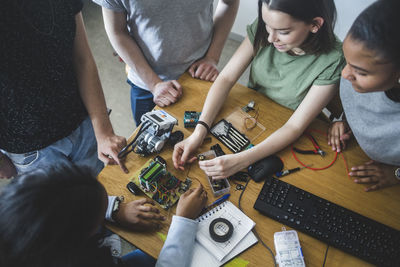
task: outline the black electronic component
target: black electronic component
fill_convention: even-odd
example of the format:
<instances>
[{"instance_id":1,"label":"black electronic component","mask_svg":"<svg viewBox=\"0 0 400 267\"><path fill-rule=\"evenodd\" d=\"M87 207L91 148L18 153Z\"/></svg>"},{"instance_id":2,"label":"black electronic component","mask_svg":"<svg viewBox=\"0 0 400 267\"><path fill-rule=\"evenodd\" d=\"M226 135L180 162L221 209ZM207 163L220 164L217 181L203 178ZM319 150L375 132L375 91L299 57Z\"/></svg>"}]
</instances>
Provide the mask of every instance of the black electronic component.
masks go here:
<instances>
[{"instance_id":1,"label":"black electronic component","mask_svg":"<svg viewBox=\"0 0 400 267\"><path fill-rule=\"evenodd\" d=\"M133 182L129 182L127 185L127 188L132 194L137 195L138 195L141 191L138 186L134 183Z\"/></svg>"},{"instance_id":2,"label":"black electronic component","mask_svg":"<svg viewBox=\"0 0 400 267\"><path fill-rule=\"evenodd\" d=\"M216 155L216 157L222 156L226 154L225 153L222 149L221 147L218 143L214 145L209 148L214 151Z\"/></svg>"},{"instance_id":3,"label":"black electronic component","mask_svg":"<svg viewBox=\"0 0 400 267\"><path fill-rule=\"evenodd\" d=\"M201 114L201 112L191 111L185 111L184 116L184 127L187 128L192 128L196 127L198 121Z\"/></svg>"},{"instance_id":4,"label":"black electronic component","mask_svg":"<svg viewBox=\"0 0 400 267\"><path fill-rule=\"evenodd\" d=\"M173 132L168 140L168 143L172 146L173 146L184 139L184 135L183 132L178 130L178 131Z\"/></svg>"},{"instance_id":5,"label":"black electronic component","mask_svg":"<svg viewBox=\"0 0 400 267\"><path fill-rule=\"evenodd\" d=\"M398 266L398 255L400 255L400 231L394 229L319 197L276 178L268 177L255 203L254 208L269 217L318 239L328 244L355 256L379 266Z\"/></svg>"},{"instance_id":6,"label":"black electronic component","mask_svg":"<svg viewBox=\"0 0 400 267\"><path fill-rule=\"evenodd\" d=\"M279 172L283 169L283 163L281 159L275 155L271 155L264 158L262 159L253 164L248 167L248 172L250 176L255 182L259 182L264 180L268 177L273 175L274 173Z\"/></svg>"},{"instance_id":7,"label":"black electronic component","mask_svg":"<svg viewBox=\"0 0 400 267\"><path fill-rule=\"evenodd\" d=\"M250 144L250 140L243 134L235 128L232 124L227 121L223 119L222 119L211 128L210 132L220 141L234 153L237 153L248 147Z\"/></svg>"},{"instance_id":8,"label":"black electronic component","mask_svg":"<svg viewBox=\"0 0 400 267\"><path fill-rule=\"evenodd\" d=\"M216 218L211 222L209 226L209 230L211 238L217 242L224 242L228 241L231 237L233 233L234 228L231 222L224 218Z\"/></svg>"}]
</instances>

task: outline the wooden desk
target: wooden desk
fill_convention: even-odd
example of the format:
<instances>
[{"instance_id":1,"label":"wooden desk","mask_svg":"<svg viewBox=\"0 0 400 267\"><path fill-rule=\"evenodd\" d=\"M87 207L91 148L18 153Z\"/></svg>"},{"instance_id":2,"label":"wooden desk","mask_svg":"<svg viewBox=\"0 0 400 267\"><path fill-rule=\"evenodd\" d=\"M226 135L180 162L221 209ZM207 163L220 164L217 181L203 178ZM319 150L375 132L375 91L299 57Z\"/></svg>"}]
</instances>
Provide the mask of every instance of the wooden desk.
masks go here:
<instances>
[{"instance_id":1,"label":"wooden desk","mask_svg":"<svg viewBox=\"0 0 400 267\"><path fill-rule=\"evenodd\" d=\"M356 184L347 176L343 159L339 156L336 163L327 170L320 171L304 170L287 176L282 180L363 215L400 230L400 187L394 187L368 193L364 192L364 186ZM229 115L235 107L241 107L245 105L251 100L255 100L259 108L259 122L266 127L266 131L252 143L258 143L284 124L293 112L279 105L262 95L236 83L216 121ZM179 102L164 109L179 120L179 126L175 129L181 129L187 138L192 130L183 128L183 116L185 110L201 110L211 83L193 79L185 73L179 80L184 89L183 97ZM125 195L127 202L136 199L126 188L132 173L143 165L149 159L130 153L127 159L127 164L130 174L125 174L116 166L108 166L100 173L99 178L110 195ZM274 252L273 234L282 229L282 224L260 214L253 206L263 184L250 181L242 200L242 206L246 214L256 222L256 228L264 241ZM157 257L163 243L157 231L148 233L132 232L110 225L112 230L136 246L152 256ZM305 234L298 232L307 266L322 266L327 245ZM250 262L248 266L273 266L272 257L260 243L238 256ZM326 266L367 266L368 264L352 256L330 246L327 258ZM353 139L344 155L349 167L363 163L368 159ZM303 156L303 160L315 159L314 167L326 165L333 157L330 149L326 144L326 136L314 135L321 146L328 154L322 162L320 156ZM183 179L187 175L187 171L183 172L174 169L172 163L172 147L165 147L160 155L167 160L168 169L178 177ZM197 164L193 164L190 169L189 176L200 179L209 192L209 204L214 200L204 174L199 168ZM299 166L291 154L290 149L287 148L277 154L284 160L285 168L293 168ZM162 211L169 219L158 232L166 235L175 208L168 212ZM316 119L309 128L326 131L327 124ZM230 201L237 205L240 192L235 190L233 185ZM305 138L301 138L296 142L296 146L310 147L311 143ZM213 137L213 142L202 146L200 152L206 151L217 142ZM228 152L227 148L222 145L224 151Z\"/></svg>"}]
</instances>

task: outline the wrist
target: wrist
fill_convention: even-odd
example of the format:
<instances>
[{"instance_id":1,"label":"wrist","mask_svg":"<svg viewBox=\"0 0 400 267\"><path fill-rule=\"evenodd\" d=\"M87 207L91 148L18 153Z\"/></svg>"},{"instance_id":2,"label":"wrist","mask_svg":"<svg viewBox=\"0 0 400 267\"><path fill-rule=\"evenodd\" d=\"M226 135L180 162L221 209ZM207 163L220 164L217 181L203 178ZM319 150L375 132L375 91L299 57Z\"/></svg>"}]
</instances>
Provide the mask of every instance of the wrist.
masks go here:
<instances>
[{"instance_id":1,"label":"wrist","mask_svg":"<svg viewBox=\"0 0 400 267\"><path fill-rule=\"evenodd\" d=\"M159 83L163 82L158 76L155 78L147 84L148 88L149 88L150 92L154 93L154 92L156 88Z\"/></svg>"},{"instance_id":2,"label":"wrist","mask_svg":"<svg viewBox=\"0 0 400 267\"><path fill-rule=\"evenodd\" d=\"M220 55L214 54L209 52L209 54L208 52L204 58L205 60L210 61L212 61L216 66L219 62Z\"/></svg>"},{"instance_id":3,"label":"wrist","mask_svg":"<svg viewBox=\"0 0 400 267\"><path fill-rule=\"evenodd\" d=\"M196 139L200 139L202 140L207 136L208 132L208 130L202 125L197 124L195 128L195 132L194 130L193 135L196 136Z\"/></svg>"}]
</instances>

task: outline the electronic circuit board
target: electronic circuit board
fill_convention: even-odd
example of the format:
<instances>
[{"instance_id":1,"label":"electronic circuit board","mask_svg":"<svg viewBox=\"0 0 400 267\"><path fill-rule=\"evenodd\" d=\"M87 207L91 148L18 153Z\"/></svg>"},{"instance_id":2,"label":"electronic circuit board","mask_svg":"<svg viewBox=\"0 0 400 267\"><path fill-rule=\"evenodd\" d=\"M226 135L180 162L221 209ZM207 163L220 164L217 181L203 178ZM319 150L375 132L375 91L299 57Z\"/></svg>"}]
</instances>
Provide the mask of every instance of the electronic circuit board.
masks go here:
<instances>
[{"instance_id":1,"label":"electronic circuit board","mask_svg":"<svg viewBox=\"0 0 400 267\"><path fill-rule=\"evenodd\" d=\"M191 111L185 111L184 116L184 127L187 128L192 128L196 127L198 121L201 114L201 112Z\"/></svg>"},{"instance_id":2,"label":"electronic circuit board","mask_svg":"<svg viewBox=\"0 0 400 267\"><path fill-rule=\"evenodd\" d=\"M179 200L180 196L190 188L192 181L188 178L184 181L182 181L169 172L167 170L165 160L159 156L158 156L153 159L149 160L141 169L133 174L131 181L127 186L130 191L134 194L138 194L137 189L139 189L156 202L163 208L167 210L175 204Z\"/></svg>"}]
</instances>

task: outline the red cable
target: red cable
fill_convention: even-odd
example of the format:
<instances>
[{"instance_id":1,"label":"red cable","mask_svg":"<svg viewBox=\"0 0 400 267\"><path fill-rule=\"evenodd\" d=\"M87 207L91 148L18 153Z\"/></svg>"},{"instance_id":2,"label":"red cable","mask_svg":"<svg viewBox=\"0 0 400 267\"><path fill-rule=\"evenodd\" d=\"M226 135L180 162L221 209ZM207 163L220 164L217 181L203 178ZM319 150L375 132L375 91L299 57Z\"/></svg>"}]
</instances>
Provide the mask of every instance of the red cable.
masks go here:
<instances>
[{"instance_id":1,"label":"red cable","mask_svg":"<svg viewBox=\"0 0 400 267\"><path fill-rule=\"evenodd\" d=\"M338 152L335 152L335 155L333 161L328 165L324 167L318 168L313 168L306 165L299 160L296 155L293 149L293 145L291 148L292 154L296 160L297 161L303 166L306 168L316 171L319 170L323 170L328 168L333 165L337 158Z\"/></svg>"},{"instance_id":2,"label":"red cable","mask_svg":"<svg viewBox=\"0 0 400 267\"><path fill-rule=\"evenodd\" d=\"M306 165L298 159L293 149L293 144L291 147L292 154L296 161L298 162L304 167L308 169L314 170L314 171L327 169L328 168L332 166L335 162L337 158L338 153L336 150L335 155L333 161L328 165L324 167L318 168L313 168ZM351 178L349 174L349 171L347 162L344 157L343 153L340 153L344 162L346 170L346 173L349 178ZM322 135L326 135L327 134L320 131L313 129L308 130L308 132L310 132L312 131Z\"/></svg>"}]
</instances>

